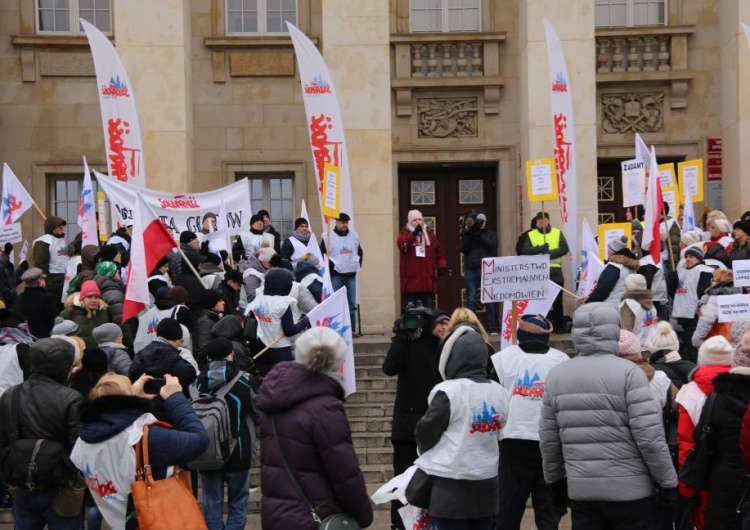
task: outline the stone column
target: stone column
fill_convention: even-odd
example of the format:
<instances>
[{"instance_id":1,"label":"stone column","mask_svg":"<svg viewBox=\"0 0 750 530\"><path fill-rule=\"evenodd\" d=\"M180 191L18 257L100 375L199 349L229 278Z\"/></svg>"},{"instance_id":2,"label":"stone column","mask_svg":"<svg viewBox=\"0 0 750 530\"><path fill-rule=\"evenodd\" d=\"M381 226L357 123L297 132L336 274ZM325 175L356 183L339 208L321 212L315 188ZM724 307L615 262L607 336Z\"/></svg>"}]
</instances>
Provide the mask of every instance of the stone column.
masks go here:
<instances>
[{"instance_id":1,"label":"stone column","mask_svg":"<svg viewBox=\"0 0 750 530\"><path fill-rule=\"evenodd\" d=\"M360 304L364 331L388 331L395 319L398 282L398 260L395 254L397 215L395 168L392 161L390 64L389 41L389 2L366 0L327 0L322 3L322 53L331 73L338 94L346 136L353 192L356 230L359 234L365 255L363 271L360 275ZM317 197L309 197L310 204L317 204Z\"/></svg>"},{"instance_id":2,"label":"stone column","mask_svg":"<svg viewBox=\"0 0 750 530\"><path fill-rule=\"evenodd\" d=\"M554 158L554 133L550 108L550 82L546 38L542 18L546 16L553 24L559 36L566 58L569 75L568 85L573 94L576 142L578 218L576 224L580 240L580 224L585 217L593 228L597 225L596 169L597 156L596 111L596 60L593 2L589 0L524 0L519 3L519 43L520 121L519 165L517 171L517 183L522 185L524 191L523 208L523 229L527 228L533 215L541 209L541 203L528 203L524 161L534 158ZM552 226L561 227L560 209L557 203L545 202L545 209L549 212ZM571 289L573 284L565 266L566 275L565 286ZM565 314L572 313L569 306ZM581 260L576 255L576 264Z\"/></svg>"},{"instance_id":3,"label":"stone column","mask_svg":"<svg viewBox=\"0 0 750 530\"><path fill-rule=\"evenodd\" d=\"M182 0L129 0L125 2L113 2L113 13L115 45L128 72L136 98L144 148L147 186L176 192L193 190L193 134L190 47L190 3Z\"/></svg>"},{"instance_id":4,"label":"stone column","mask_svg":"<svg viewBox=\"0 0 750 530\"><path fill-rule=\"evenodd\" d=\"M737 218L750 207L750 148L750 70L750 56L747 39L739 23L741 21L750 22L750 4L745 0L727 0L719 3L720 19L721 66L718 74L721 80L721 112L723 159L723 208L730 221Z\"/></svg>"}]
</instances>

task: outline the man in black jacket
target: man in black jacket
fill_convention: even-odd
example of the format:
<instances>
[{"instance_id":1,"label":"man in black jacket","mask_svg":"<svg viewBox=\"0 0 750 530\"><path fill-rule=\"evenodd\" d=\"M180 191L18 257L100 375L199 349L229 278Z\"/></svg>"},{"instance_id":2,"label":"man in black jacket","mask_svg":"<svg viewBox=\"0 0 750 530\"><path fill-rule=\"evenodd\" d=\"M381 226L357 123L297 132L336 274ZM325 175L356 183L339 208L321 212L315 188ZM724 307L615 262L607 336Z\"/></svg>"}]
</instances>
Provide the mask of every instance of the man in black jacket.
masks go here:
<instances>
[{"instance_id":1,"label":"man in black jacket","mask_svg":"<svg viewBox=\"0 0 750 530\"><path fill-rule=\"evenodd\" d=\"M82 514L72 517L63 517L56 515L53 506L56 493L70 475L72 468L68 457L77 438L80 425L80 408L83 402L83 396L65 384L75 358L74 347L69 343L60 339L45 338L34 343L29 350L29 358L31 374L28 380L10 389L0 397L0 454L5 454L6 448L13 447L15 441L44 439L62 444L62 451L59 455L59 469L67 471L59 475L56 483L35 483L33 490L14 498L13 513L16 528L42 528L46 525L50 528L65 530L79 530L82 526ZM23 475L28 462L3 460L3 472L7 473L6 464L16 464L24 468L13 473ZM21 490L26 484L12 484Z\"/></svg>"},{"instance_id":2,"label":"man in black jacket","mask_svg":"<svg viewBox=\"0 0 750 530\"><path fill-rule=\"evenodd\" d=\"M486 228L487 220L485 213L479 213L476 217L466 216L464 223L464 228L461 235L461 251L464 255L464 273L466 284L467 302L466 307L476 313L477 307L477 300L481 287L481 275L482 259L497 256L498 244L497 233ZM493 333L498 331L498 326L495 303L485 304L487 316L487 331Z\"/></svg>"},{"instance_id":3,"label":"man in black jacket","mask_svg":"<svg viewBox=\"0 0 750 530\"><path fill-rule=\"evenodd\" d=\"M419 320L412 319L413 315L406 315L394 323L395 335L382 367L384 373L389 376L398 376L396 397L393 412L391 441L393 446L393 459L394 475L399 475L412 465L417 456L417 447L414 432L417 423L428 408L428 396L433 387L442 381L438 368L439 359L438 346L446 332L449 316L446 312L433 309L423 309ZM395 500L391 508L391 529L405 529L397 510L403 505ZM418 322L422 325L417 328L412 327L414 322Z\"/></svg>"},{"instance_id":4,"label":"man in black jacket","mask_svg":"<svg viewBox=\"0 0 750 530\"><path fill-rule=\"evenodd\" d=\"M21 278L25 285L24 292L20 294L16 302L14 309L26 319L31 334L38 338L48 337L54 325L55 318L59 312L57 308L57 304L46 289L45 281L46 276L41 269L34 267L24 272Z\"/></svg>"}]
</instances>

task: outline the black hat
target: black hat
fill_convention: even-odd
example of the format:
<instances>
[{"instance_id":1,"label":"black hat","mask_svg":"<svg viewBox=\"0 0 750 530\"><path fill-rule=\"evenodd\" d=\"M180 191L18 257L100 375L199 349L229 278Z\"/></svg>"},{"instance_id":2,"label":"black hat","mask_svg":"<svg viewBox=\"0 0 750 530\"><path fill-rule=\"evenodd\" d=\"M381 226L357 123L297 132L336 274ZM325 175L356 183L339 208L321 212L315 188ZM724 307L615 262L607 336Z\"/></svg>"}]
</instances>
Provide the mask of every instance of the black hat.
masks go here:
<instances>
[{"instance_id":1,"label":"black hat","mask_svg":"<svg viewBox=\"0 0 750 530\"><path fill-rule=\"evenodd\" d=\"M739 220L734 223L733 228L742 230L746 234L750 236L750 220Z\"/></svg>"},{"instance_id":2,"label":"black hat","mask_svg":"<svg viewBox=\"0 0 750 530\"><path fill-rule=\"evenodd\" d=\"M220 294L216 291L212 289L209 289L201 293L199 300L199 306L203 309L212 309L222 299Z\"/></svg>"},{"instance_id":3,"label":"black hat","mask_svg":"<svg viewBox=\"0 0 750 530\"><path fill-rule=\"evenodd\" d=\"M120 252L119 246L114 244L105 244L100 248L99 255L99 261L114 261L116 257Z\"/></svg>"},{"instance_id":4,"label":"black hat","mask_svg":"<svg viewBox=\"0 0 750 530\"><path fill-rule=\"evenodd\" d=\"M226 282L230 281L234 281L239 283L243 283L243 274L238 271L234 269L230 269L225 272L223 281Z\"/></svg>"},{"instance_id":5,"label":"black hat","mask_svg":"<svg viewBox=\"0 0 750 530\"><path fill-rule=\"evenodd\" d=\"M188 230L181 232L179 240L180 239L180 244L187 244L196 239L197 239L197 235L193 232Z\"/></svg>"},{"instance_id":6,"label":"black hat","mask_svg":"<svg viewBox=\"0 0 750 530\"><path fill-rule=\"evenodd\" d=\"M155 269L157 269L169 264L169 257L166 255L158 261L155 267Z\"/></svg>"},{"instance_id":7,"label":"black hat","mask_svg":"<svg viewBox=\"0 0 750 530\"><path fill-rule=\"evenodd\" d=\"M259 215L262 217L269 217L270 220L270 215L268 211L264 209L262 209L257 212L257 215Z\"/></svg>"},{"instance_id":8,"label":"black hat","mask_svg":"<svg viewBox=\"0 0 750 530\"><path fill-rule=\"evenodd\" d=\"M181 340L183 336L183 331L181 325L176 319L170 318L163 318L157 326L157 336L167 340Z\"/></svg>"},{"instance_id":9,"label":"black hat","mask_svg":"<svg viewBox=\"0 0 750 530\"><path fill-rule=\"evenodd\" d=\"M535 219L540 219L543 217L549 219L549 213L547 212L541 212L541 211L536 214Z\"/></svg>"},{"instance_id":10,"label":"black hat","mask_svg":"<svg viewBox=\"0 0 750 530\"><path fill-rule=\"evenodd\" d=\"M257 222L259 221L263 221L263 217L261 214L257 213L253 215L252 215L250 219L250 226L251 226Z\"/></svg>"},{"instance_id":11,"label":"black hat","mask_svg":"<svg viewBox=\"0 0 750 530\"><path fill-rule=\"evenodd\" d=\"M203 350L207 358L213 360L224 359L233 352L233 347L232 343L228 338L220 337L211 340L207 343L205 345Z\"/></svg>"},{"instance_id":12,"label":"black hat","mask_svg":"<svg viewBox=\"0 0 750 530\"><path fill-rule=\"evenodd\" d=\"M691 255L701 261L704 259L704 255L703 250L696 246L689 246L685 251L685 256Z\"/></svg>"},{"instance_id":13,"label":"black hat","mask_svg":"<svg viewBox=\"0 0 750 530\"><path fill-rule=\"evenodd\" d=\"M212 218L215 220L217 219L217 215L215 213L211 212L207 212L204 216L203 215L202 222L205 222L208 218Z\"/></svg>"},{"instance_id":14,"label":"black hat","mask_svg":"<svg viewBox=\"0 0 750 530\"><path fill-rule=\"evenodd\" d=\"M108 358L106 353L104 350L97 347L90 348L86 348L84 351L81 362L83 370L96 374L105 373L108 367Z\"/></svg>"},{"instance_id":15,"label":"black hat","mask_svg":"<svg viewBox=\"0 0 750 530\"><path fill-rule=\"evenodd\" d=\"M340 221L350 221L351 219L349 215L348 214L341 212L337 220Z\"/></svg>"},{"instance_id":16,"label":"black hat","mask_svg":"<svg viewBox=\"0 0 750 530\"><path fill-rule=\"evenodd\" d=\"M304 224L309 226L308 220L302 217L298 218L294 221L294 229L296 230L298 229L300 225Z\"/></svg>"}]
</instances>

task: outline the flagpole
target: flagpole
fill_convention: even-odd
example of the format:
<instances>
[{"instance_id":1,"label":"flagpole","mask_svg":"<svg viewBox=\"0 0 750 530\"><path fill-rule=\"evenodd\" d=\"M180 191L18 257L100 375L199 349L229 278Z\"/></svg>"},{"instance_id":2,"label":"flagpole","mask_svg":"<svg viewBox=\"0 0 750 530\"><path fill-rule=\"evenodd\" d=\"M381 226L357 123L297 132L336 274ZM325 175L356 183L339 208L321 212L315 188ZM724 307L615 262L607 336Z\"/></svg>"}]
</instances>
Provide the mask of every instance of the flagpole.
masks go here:
<instances>
[{"instance_id":1,"label":"flagpole","mask_svg":"<svg viewBox=\"0 0 750 530\"><path fill-rule=\"evenodd\" d=\"M187 263L187 264L198 280L202 282L202 280L199 274L190 262L184 252L181 248L177 247L177 249L183 258L185 263Z\"/></svg>"},{"instance_id":2,"label":"flagpole","mask_svg":"<svg viewBox=\"0 0 750 530\"><path fill-rule=\"evenodd\" d=\"M669 228L665 210L663 206L660 213L664 218L664 222L666 234L666 243L668 250L672 272L676 270L674 261L674 257L673 250L671 244L669 232Z\"/></svg>"},{"instance_id":3,"label":"flagpole","mask_svg":"<svg viewBox=\"0 0 750 530\"><path fill-rule=\"evenodd\" d=\"M32 201L32 203L35 208L44 221L46 221L46 217L42 211L36 203Z\"/></svg>"},{"instance_id":4,"label":"flagpole","mask_svg":"<svg viewBox=\"0 0 750 530\"><path fill-rule=\"evenodd\" d=\"M257 359L258 358L265 353L276 344L286 336L282 333L281 333L268 345L257 354L253 356L253 360Z\"/></svg>"},{"instance_id":5,"label":"flagpole","mask_svg":"<svg viewBox=\"0 0 750 530\"><path fill-rule=\"evenodd\" d=\"M513 299L512 303L511 314L511 344L516 346L517 342L517 301Z\"/></svg>"},{"instance_id":6,"label":"flagpole","mask_svg":"<svg viewBox=\"0 0 750 530\"><path fill-rule=\"evenodd\" d=\"M580 301L581 297L580 297L571 291L561 286L559 286L562 292L574 298L579 301Z\"/></svg>"}]
</instances>

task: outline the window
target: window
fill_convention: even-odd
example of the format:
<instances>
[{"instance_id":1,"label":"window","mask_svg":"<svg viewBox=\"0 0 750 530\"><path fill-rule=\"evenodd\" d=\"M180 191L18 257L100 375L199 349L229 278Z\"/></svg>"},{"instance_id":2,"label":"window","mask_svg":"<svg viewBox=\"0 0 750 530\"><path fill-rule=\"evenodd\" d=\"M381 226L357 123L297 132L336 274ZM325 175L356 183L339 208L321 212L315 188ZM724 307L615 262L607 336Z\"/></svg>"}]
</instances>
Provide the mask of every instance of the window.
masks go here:
<instances>
[{"instance_id":1,"label":"window","mask_svg":"<svg viewBox=\"0 0 750 530\"><path fill-rule=\"evenodd\" d=\"M261 177L244 174L237 174L238 179L247 177L249 181L252 213L255 213L262 209L268 210L271 218L271 223L280 234L283 242L293 231L293 223L295 218L293 190L293 176L279 176Z\"/></svg>"},{"instance_id":2,"label":"window","mask_svg":"<svg viewBox=\"0 0 750 530\"><path fill-rule=\"evenodd\" d=\"M91 23L106 34L112 34L111 7L111 0L36 0L37 20L37 32L42 34L49 33L84 34L83 30L78 19L82 18Z\"/></svg>"},{"instance_id":3,"label":"window","mask_svg":"<svg viewBox=\"0 0 750 530\"><path fill-rule=\"evenodd\" d=\"M67 242L71 242L82 229L77 225L79 206L81 195L81 189L83 182L82 176L78 175L54 175L49 177L51 192L49 196L51 201L52 207L49 211L53 211L55 215L67 221L65 232L65 238ZM95 197L98 190L98 184L95 179L92 179L92 185ZM105 211L109 213L109 202L105 200ZM97 220L99 217L99 213L97 213Z\"/></svg>"},{"instance_id":4,"label":"window","mask_svg":"<svg viewBox=\"0 0 750 530\"><path fill-rule=\"evenodd\" d=\"M620 27L665 25L667 20L666 14L667 10L667 0L596 0L595 11L596 27Z\"/></svg>"},{"instance_id":5,"label":"window","mask_svg":"<svg viewBox=\"0 0 750 530\"><path fill-rule=\"evenodd\" d=\"M271 34L288 33L285 22L289 21L297 26L297 11L296 0L226 0L226 14L227 34Z\"/></svg>"},{"instance_id":6,"label":"window","mask_svg":"<svg viewBox=\"0 0 750 530\"><path fill-rule=\"evenodd\" d=\"M412 32L476 32L481 30L480 12L480 0L410 0L410 23Z\"/></svg>"}]
</instances>

